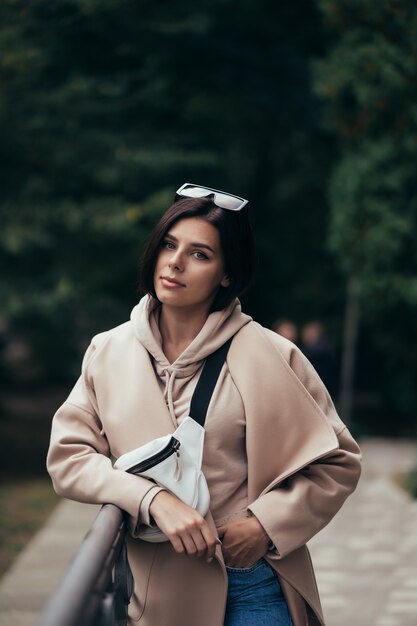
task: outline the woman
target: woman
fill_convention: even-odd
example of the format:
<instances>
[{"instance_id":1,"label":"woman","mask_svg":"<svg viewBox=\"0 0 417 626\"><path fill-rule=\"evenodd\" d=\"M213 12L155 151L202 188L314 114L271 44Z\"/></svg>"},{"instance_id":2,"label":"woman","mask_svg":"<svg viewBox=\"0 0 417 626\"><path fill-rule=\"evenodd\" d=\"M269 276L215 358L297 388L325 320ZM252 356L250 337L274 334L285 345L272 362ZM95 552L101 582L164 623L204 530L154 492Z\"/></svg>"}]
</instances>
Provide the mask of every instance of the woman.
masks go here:
<instances>
[{"instance_id":1,"label":"woman","mask_svg":"<svg viewBox=\"0 0 417 626\"><path fill-rule=\"evenodd\" d=\"M324 625L324 621L306 542L329 522L356 485L360 472L358 447L338 417L328 393L311 365L291 342L253 322L241 309L237 298L249 284L253 268L253 245L245 199L186 183L177 192L176 200L156 226L145 251L142 269L142 285L146 294L132 312L130 321L94 338L84 358L81 378L54 418L47 466L58 494L83 502L114 503L129 513L131 532L127 549L136 587L129 609L130 622L151 626L287 626ZM173 431L189 413L189 404L206 357L233 338L207 412L203 467L212 499L206 519L172 495L146 479L113 468L109 457L117 457L155 438ZM156 523L170 541L156 544L136 539L141 525Z\"/></svg>"}]
</instances>

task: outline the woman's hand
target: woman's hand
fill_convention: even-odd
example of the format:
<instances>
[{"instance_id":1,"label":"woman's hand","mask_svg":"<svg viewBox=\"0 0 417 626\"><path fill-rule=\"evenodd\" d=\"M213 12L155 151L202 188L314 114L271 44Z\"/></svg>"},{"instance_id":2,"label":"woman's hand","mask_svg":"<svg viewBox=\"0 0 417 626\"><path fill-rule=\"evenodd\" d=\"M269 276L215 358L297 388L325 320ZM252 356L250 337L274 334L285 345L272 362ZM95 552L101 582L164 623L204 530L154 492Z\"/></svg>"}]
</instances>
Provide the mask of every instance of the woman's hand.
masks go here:
<instances>
[{"instance_id":1,"label":"woman's hand","mask_svg":"<svg viewBox=\"0 0 417 626\"><path fill-rule=\"evenodd\" d=\"M177 553L192 556L204 557L207 562L211 562L215 553L216 545L221 544L204 519L198 512L167 491L160 491L153 499L148 510L159 528L169 540Z\"/></svg>"},{"instance_id":2,"label":"woman's hand","mask_svg":"<svg viewBox=\"0 0 417 626\"><path fill-rule=\"evenodd\" d=\"M218 528L219 535L222 540L222 551L226 566L237 568L243 568L250 567L267 553L270 539L261 524L255 516L251 516L224 525Z\"/></svg>"}]
</instances>

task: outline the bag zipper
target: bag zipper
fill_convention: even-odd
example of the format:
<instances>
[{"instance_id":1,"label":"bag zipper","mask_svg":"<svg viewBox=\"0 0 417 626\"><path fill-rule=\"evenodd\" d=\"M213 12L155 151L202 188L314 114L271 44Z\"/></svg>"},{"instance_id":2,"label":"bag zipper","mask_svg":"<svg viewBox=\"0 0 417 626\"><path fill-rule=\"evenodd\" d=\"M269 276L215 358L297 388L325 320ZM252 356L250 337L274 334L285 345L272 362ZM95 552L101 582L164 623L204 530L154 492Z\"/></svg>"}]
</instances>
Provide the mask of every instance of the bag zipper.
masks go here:
<instances>
[{"instance_id":1,"label":"bag zipper","mask_svg":"<svg viewBox=\"0 0 417 626\"><path fill-rule=\"evenodd\" d=\"M159 463L170 457L174 453L180 456L178 451L182 443L174 437L171 438L167 445L162 450L127 470L129 473L133 473L138 474L143 472L153 467Z\"/></svg>"}]
</instances>

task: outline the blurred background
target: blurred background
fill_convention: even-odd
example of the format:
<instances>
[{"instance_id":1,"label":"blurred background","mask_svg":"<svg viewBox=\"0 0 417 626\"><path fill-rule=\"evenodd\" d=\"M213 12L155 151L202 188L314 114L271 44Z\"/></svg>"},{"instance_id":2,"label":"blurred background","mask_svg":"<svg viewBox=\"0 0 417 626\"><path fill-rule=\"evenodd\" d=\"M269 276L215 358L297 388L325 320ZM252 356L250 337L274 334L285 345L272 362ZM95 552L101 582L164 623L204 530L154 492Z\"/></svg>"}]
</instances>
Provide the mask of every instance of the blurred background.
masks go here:
<instances>
[{"instance_id":1,"label":"blurred background","mask_svg":"<svg viewBox=\"0 0 417 626\"><path fill-rule=\"evenodd\" d=\"M284 318L296 324L300 346L305 325L317 320L324 327L334 360L334 397L356 436L416 437L417 431L417 245L417 5L395 0L299 0L287 3L268 0L159 0L3 0L0 9L0 263L2 275L0 287L0 416L1 466L0 517L12 520L20 534L9 543L15 551L36 522L18 517L30 505L40 515L55 503L44 468L51 418L78 376L83 353L94 334L126 321L137 299L138 262L147 235L184 181L204 184L249 198L259 258L256 282L243 299L244 310L267 327Z\"/></svg>"}]
</instances>

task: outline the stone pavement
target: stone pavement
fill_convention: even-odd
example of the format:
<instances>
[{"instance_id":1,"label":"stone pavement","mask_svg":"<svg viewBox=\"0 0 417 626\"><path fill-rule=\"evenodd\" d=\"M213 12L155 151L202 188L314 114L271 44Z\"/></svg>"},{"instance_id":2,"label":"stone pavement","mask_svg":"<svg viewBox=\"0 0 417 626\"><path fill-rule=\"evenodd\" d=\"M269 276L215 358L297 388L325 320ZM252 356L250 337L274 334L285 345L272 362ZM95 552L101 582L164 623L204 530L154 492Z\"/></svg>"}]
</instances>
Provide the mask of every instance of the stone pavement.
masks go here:
<instances>
[{"instance_id":1,"label":"stone pavement","mask_svg":"<svg viewBox=\"0 0 417 626\"><path fill-rule=\"evenodd\" d=\"M48 597L57 585L81 542L87 530L92 523L100 507L63 500L58 505L41 530L35 535L26 548L16 559L13 564L0 581L0 626L32 626L40 613Z\"/></svg>"},{"instance_id":2,"label":"stone pavement","mask_svg":"<svg viewBox=\"0 0 417 626\"><path fill-rule=\"evenodd\" d=\"M413 443L373 440L361 441L363 457L363 474L357 490L348 500L340 512L329 525L309 543L314 563L327 626L417 626L417 500L413 501L393 483L392 477L413 467L417 462L417 446Z\"/></svg>"},{"instance_id":3,"label":"stone pavement","mask_svg":"<svg viewBox=\"0 0 417 626\"><path fill-rule=\"evenodd\" d=\"M417 443L372 439L361 442L364 459L364 471L357 491L351 496L338 515L310 544L317 575L327 626L417 626L417 501L413 501L393 483L392 477L411 468L417 461ZM54 589L98 511L98 507L63 501L58 506L43 528L32 540L0 582L0 626L32 626L46 599Z\"/></svg>"}]
</instances>

